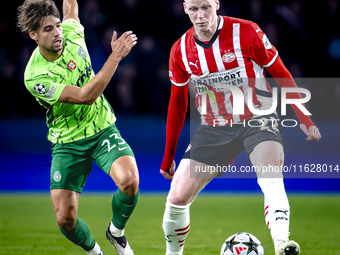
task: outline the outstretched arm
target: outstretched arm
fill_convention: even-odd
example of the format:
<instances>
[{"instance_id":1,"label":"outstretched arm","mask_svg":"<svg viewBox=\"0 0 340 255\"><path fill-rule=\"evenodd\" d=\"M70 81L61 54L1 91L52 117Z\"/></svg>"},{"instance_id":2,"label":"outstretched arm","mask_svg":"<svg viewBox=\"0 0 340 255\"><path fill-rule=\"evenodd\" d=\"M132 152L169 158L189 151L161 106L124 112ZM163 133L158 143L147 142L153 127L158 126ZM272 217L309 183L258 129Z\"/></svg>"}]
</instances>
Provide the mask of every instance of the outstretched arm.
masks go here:
<instances>
[{"instance_id":1,"label":"outstretched arm","mask_svg":"<svg viewBox=\"0 0 340 255\"><path fill-rule=\"evenodd\" d=\"M63 22L70 18L75 20L80 23L80 20L78 16L78 5L77 0L64 0L63 3Z\"/></svg>"},{"instance_id":2,"label":"outstretched arm","mask_svg":"<svg viewBox=\"0 0 340 255\"><path fill-rule=\"evenodd\" d=\"M170 101L168 111L167 123L166 134L166 144L163 161L161 167L160 172L166 179L171 180L173 177L175 170L175 165L174 158L178 139L184 124L185 120L186 113L188 105L188 84L183 87L180 87L173 85L172 86Z\"/></svg>"},{"instance_id":3,"label":"outstretched arm","mask_svg":"<svg viewBox=\"0 0 340 255\"><path fill-rule=\"evenodd\" d=\"M116 70L120 61L129 53L133 46L137 44L137 39L136 35L132 33L132 31L125 32L117 41L117 36L116 32L114 32L111 43L112 52L102 68L87 84L80 88L76 86L66 85L58 101L58 102L74 104L93 104L95 101L105 89Z\"/></svg>"},{"instance_id":4,"label":"outstretched arm","mask_svg":"<svg viewBox=\"0 0 340 255\"><path fill-rule=\"evenodd\" d=\"M275 62L271 66L267 68L268 71L273 77L280 88L285 87L297 87L297 86L292 76L288 70L283 63L280 57L278 56ZM307 138L306 140L319 140L321 137L319 130L316 126L312 121L308 115L304 115L299 109L296 105L291 105L300 122L300 127L305 134L306 134ZM292 93L287 97L292 98L301 98L300 93Z\"/></svg>"}]
</instances>

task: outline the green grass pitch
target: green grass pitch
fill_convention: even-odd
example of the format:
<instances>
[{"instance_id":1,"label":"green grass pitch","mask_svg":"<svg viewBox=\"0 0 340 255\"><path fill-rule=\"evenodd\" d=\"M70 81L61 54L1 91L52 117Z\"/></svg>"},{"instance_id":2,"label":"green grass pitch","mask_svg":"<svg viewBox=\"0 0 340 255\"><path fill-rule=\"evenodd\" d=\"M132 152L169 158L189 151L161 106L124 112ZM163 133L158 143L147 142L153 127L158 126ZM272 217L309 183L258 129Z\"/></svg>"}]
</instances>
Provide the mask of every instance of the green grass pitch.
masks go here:
<instances>
[{"instance_id":1,"label":"green grass pitch","mask_svg":"<svg viewBox=\"0 0 340 255\"><path fill-rule=\"evenodd\" d=\"M251 233L260 239L264 247L265 255L274 254L270 233L265 225L263 213L263 196L234 196L226 194L219 196L199 195L191 207L191 230L186 242L184 255L198 255L219 254L220 247L226 238L232 234L243 231ZM64 238L58 230L49 196L45 195L22 196L12 195L0 195L0 254L13 255L23 254L28 255L77 255L86 253ZM301 254L316 255L340 254L340 196L290 196L291 214L290 228L291 234L291 239L296 240L301 246ZM162 229L162 220L166 196L151 196L141 195L135 211L127 225L125 233L136 255L151 255L165 254L165 241ZM99 196L81 195L79 205L78 215L89 225L92 234L102 248L106 255L112 255L116 254L113 248L105 238L105 232L111 217L111 196Z\"/></svg>"}]
</instances>

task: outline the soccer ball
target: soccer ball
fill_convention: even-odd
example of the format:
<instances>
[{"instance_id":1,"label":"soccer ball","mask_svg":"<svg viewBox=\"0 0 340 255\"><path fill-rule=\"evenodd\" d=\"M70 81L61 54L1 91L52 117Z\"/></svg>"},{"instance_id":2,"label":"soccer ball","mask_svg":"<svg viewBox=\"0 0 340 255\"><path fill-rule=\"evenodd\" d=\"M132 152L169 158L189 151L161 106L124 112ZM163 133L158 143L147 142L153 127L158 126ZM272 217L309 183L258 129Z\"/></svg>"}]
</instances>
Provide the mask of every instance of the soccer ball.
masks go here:
<instances>
[{"instance_id":1,"label":"soccer ball","mask_svg":"<svg viewBox=\"0 0 340 255\"><path fill-rule=\"evenodd\" d=\"M264 250L262 245L260 241L253 235L249 233L241 232L243 233L237 233L232 235L226 239L221 248L220 255L264 255Z\"/></svg>"}]
</instances>

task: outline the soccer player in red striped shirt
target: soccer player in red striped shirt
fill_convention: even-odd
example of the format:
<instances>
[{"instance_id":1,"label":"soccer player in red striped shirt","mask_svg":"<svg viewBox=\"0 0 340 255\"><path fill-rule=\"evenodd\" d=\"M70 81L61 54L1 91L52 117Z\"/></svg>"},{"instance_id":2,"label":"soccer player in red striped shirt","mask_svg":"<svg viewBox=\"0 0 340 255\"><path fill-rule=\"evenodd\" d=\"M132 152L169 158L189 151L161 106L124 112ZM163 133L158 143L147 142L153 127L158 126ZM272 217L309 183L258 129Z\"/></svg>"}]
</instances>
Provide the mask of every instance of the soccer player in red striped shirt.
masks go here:
<instances>
[{"instance_id":1,"label":"soccer player in red striped shirt","mask_svg":"<svg viewBox=\"0 0 340 255\"><path fill-rule=\"evenodd\" d=\"M169 62L169 74L172 86L168 113L166 147L160 173L167 179L173 179L167 199L163 222L163 227L167 243L166 255L182 254L185 240L190 230L190 222L189 207L200 190L218 175L218 171L205 173L195 170L215 166L229 166L242 151L246 151L250 162L257 167L258 183L264 193L265 219L274 243L275 255L289 254L298 255L301 247L294 241L289 241L289 219L290 211L288 199L285 191L282 172L271 173L264 171L264 166L268 169L283 166L284 158L284 143L276 112L271 110L273 103L273 92L265 78L264 67L268 70L280 87L297 88L291 75L282 62L277 51L257 24L245 20L217 15L220 0L185 0L183 6L193 25L172 47ZM196 92L195 103L198 111L201 115L201 123L175 173L175 165L174 158L177 142L184 123L188 102L188 86L193 86ZM292 105L299 120L301 129L306 135L308 140L318 140L322 137L317 127L298 105ZM246 124L249 120L260 123L260 127L252 127ZM288 98L301 99L300 93L291 93ZM236 106L244 111L240 114L235 110ZM269 111L271 114L260 114Z\"/></svg>"}]
</instances>

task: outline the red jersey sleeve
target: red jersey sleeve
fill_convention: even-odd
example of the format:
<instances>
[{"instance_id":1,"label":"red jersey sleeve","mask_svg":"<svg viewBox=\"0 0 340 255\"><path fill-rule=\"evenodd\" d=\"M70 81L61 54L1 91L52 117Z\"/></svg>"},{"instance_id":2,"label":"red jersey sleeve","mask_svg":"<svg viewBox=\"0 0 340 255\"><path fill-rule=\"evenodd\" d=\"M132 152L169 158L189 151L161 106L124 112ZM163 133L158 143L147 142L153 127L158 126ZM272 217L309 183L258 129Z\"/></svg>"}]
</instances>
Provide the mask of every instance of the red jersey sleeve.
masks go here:
<instances>
[{"instance_id":1,"label":"red jersey sleeve","mask_svg":"<svg viewBox=\"0 0 340 255\"><path fill-rule=\"evenodd\" d=\"M171 49L169 63L169 77L172 83L173 84L177 86L184 86L188 83L189 79L189 77L186 71L185 72L185 67L182 58L181 46L181 42L182 38L180 38L172 47Z\"/></svg>"},{"instance_id":2,"label":"red jersey sleeve","mask_svg":"<svg viewBox=\"0 0 340 255\"><path fill-rule=\"evenodd\" d=\"M280 57L277 57L277 60L268 68L267 69L268 71L272 76L273 77L280 88L287 87L297 88L297 86L292 76L288 70L283 63ZM301 124L305 125L308 130L310 126L315 126L311 119L308 115L304 115L301 111L296 105L292 105L292 107ZM299 99L301 98L301 94L299 93L289 93L286 98L293 99Z\"/></svg>"},{"instance_id":3,"label":"red jersey sleeve","mask_svg":"<svg viewBox=\"0 0 340 255\"><path fill-rule=\"evenodd\" d=\"M268 67L272 65L275 61L278 55L277 49L271 44L267 36L266 35L256 23L251 22L248 28L249 46L249 52L252 59L259 65L264 67Z\"/></svg>"},{"instance_id":4,"label":"red jersey sleeve","mask_svg":"<svg viewBox=\"0 0 340 255\"><path fill-rule=\"evenodd\" d=\"M179 137L184 124L188 105L188 85L180 87L175 85L172 85L171 95L170 100L168 111L166 131L166 143L164 155L161 167L161 170L168 171L174 159L175 155L176 148Z\"/></svg>"},{"instance_id":5,"label":"red jersey sleeve","mask_svg":"<svg viewBox=\"0 0 340 255\"><path fill-rule=\"evenodd\" d=\"M174 159L177 143L182 129L185 121L185 118L188 105L188 88L189 76L186 70L182 59L181 44L182 36L173 46L171 50L169 62L169 77L172 83L171 95L169 104L167 120L166 135L166 142L164 155L161 167L161 170L168 171Z\"/></svg>"}]
</instances>

